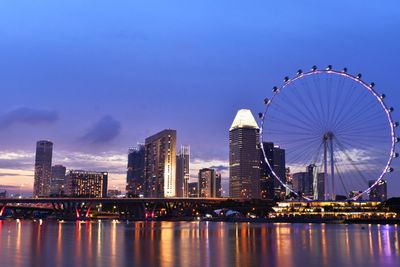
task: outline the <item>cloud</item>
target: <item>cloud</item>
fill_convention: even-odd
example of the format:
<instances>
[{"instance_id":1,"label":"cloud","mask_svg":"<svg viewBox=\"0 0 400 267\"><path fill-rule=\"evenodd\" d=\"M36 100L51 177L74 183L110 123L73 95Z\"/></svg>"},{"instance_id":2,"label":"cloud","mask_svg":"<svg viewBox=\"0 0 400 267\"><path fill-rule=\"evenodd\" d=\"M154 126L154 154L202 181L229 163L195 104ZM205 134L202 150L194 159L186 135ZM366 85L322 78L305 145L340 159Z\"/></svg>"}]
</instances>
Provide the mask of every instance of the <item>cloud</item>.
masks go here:
<instances>
[{"instance_id":1,"label":"cloud","mask_svg":"<svg viewBox=\"0 0 400 267\"><path fill-rule=\"evenodd\" d=\"M120 133L121 127L121 123L112 117L108 115L102 118L97 122L88 131L81 139L82 140L91 144L100 144L109 142L116 138Z\"/></svg>"},{"instance_id":2,"label":"cloud","mask_svg":"<svg viewBox=\"0 0 400 267\"><path fill-rule=\"evenodd\" d=\"M7 189L19 189L20 187L21 186L9 185L4 185L0 184L0 189L4 189L2 190Z\"/></svg>"},{"instance_id":3,"label":"cloud","mask_svg":"<svg viewBox=\"0 0 400 267\"><path fill-rule=\"evenodd\" d=\"M56 111L52 110L48 110L36 109L25 107L19 107L4 114L0 115L0 130L11 126L15 124L35 125L42 124L48 124L56 122L58 119L58 115Z\"/></svg>"},{"instance_id":4,"label":"cloud","mask_svg":"<svg viewBox=\"0 0 400 267\"><path fill-rule=\"evenodd\" d=\"M25 151L0 151L0 169L32 169L33 167L35 154L31 152Z\"/></svg>"},{"instance_id":5,"label":"cloud","mask_svg":"<svg viewBox=\"0 0 400 267\"><path fill-rule=\"evenodd\" d=\"M229 168L229 166L225 165L219 165L215 166L212 166L209 168L217 170L219 172L223 171L227 171Z\"/></svg>"},{"instance_id":6,"label":"cloud","mask_svg":"<svg viewBox=\"0 0 400 267\"><path fill-rule=\"evenodd\" d=\"M93 154L84 153L78 152L73 152L63 151L57 152L54 153L53 164L61 164L67 167L67 169L80 169L94 171L105 171L118 174L126 174L127 162L127 153L125 154L120 153L116 152L104 152Z\"/></svg>"},{"instance_id":7,"label":"cloud","mask_svg":"<svg viewBox=\"0 0 400 267\"><path fill-rule=\"evenodd\" d=\"M205 159L195 158L191 160L190 165L190 173L192 178L197 178L199 170L203 168L211 168L215 169L220 172L221 172L223 179L229 177L229 162L225 160L215 159Z\"/></svg>"},{"instance_id":8,"label":"cloud","mask_svg":"<svg viewBox=\"0 0 400 267\"><path fill-rule=\"evenodd\" d=\"M4 176L8 177L17 176L26 176L22 174L12 173L0 173L0 177Z\"/></svg>"}]
</instances>

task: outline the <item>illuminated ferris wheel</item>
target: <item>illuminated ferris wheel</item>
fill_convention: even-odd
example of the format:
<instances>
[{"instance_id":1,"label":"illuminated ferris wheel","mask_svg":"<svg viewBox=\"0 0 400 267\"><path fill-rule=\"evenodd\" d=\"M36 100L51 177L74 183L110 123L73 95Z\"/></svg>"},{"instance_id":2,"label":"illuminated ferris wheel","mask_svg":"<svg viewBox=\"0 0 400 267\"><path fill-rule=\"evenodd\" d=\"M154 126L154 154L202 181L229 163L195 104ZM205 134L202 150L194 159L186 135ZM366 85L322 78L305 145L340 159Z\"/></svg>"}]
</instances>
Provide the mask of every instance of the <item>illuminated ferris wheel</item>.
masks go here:
<instances>
[{"instance_id":1,"label":"illuminated ferris wheel","mask_svg":"<svg viewBox=\"0 0 400 267\"><path fill-rule=\"evenodd\" d=\"M310 71L304 72L299 69L293 78L285 77L283 85L272 88L273 96L264 100L265 106L265 111L259 114L261 119L261 145L266 163L272 171L272 175L289 191L308 200L321 199L316 193L322 194L324 200L334 200L337 196L341 195L353 200L359 199L362 195L367 194L383 179L386 174L393 171L391 165L393 158L400 156L395 151L395 145L400 139L395 136L395 128L400 124L393 121L392 116L393 108L386 105L384 101L386 95L377 93L373 83L368 84L361 79L361 74L354 76L348 73L346 68L340 71L334 70L329 66L325 69L318 69L315 65ZM313 193L303 194L299 191L298 181L289 180L285 177L279 177L273 170L273 164L267 156L263 142L272 142L286 151L286 165L295 179L297 174L308 173L313 176L312 182L315 189Z\"/></svg>"}]
</instances>

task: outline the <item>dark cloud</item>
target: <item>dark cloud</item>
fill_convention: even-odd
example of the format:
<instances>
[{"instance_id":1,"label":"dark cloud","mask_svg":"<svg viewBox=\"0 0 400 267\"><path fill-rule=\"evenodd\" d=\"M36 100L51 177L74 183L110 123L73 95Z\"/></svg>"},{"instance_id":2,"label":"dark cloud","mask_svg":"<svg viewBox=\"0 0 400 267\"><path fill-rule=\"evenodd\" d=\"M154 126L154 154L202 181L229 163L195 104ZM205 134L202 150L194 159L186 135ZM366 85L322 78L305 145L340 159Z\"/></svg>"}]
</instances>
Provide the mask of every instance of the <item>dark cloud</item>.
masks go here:
<instances>
[{"instance_id":1,"label":"dark cloud","mask_svg":"<svg viewBox=\"0 0 400 267\"><path fill-rule=\"evenodd\" d=\"M21 186L7 185L1 185L0 183L0 189L4 190L5 189L19 189L20 187Z\"/></svg>"},{"instance_id":2,"label":"dark cloud","mask_svg":"<svg viewBox=\"0 0 400 267\"><path fill-rule=\"evenodd\" d=\"M18 159L12 160L8 160L0 159L0 168L7 169L33 169L34 163L34 159L30 160L31 161ZM1 173L0 175L1 177Z\"/></svg>"},{"instance_id":3,"label":"dark cloud","mask_svg":"<svg viewBox=\"0 0 400 267\"><path fill-rule=\"evenodd\" d=\"M0 177L11 176L25 176L23 177L28 176L32 176L30 175L23 175L15 173L0 173Z\"/></svg>"},{"instance_id":4,"label":"dark cloud","mask_svg":"<svg viewBox=\"0 0 400 267\"><path fill-rule=\"evenodd\" d=\"M212 166L209 168L214 169L220 172L221 171L225 171L229 169L229 167L227 166L221 165L217 165L219 166Z\"/></svg>"},{"instance_id":5,"label":"dark cloud","mask_svg":"<svg viewBox=\"0 0 400 267\"><path fill-rule=\"evenodd\" d=\"M56 111L50 110L46 110L36 109L25 107L21 107L10 111L0 116L0 128L6 128L15 124L37 125L38 124L47 124L56 122L58 119L58 115Z\"/></svg>"},{"instance_id":6,"label":"dark cloud","mask_svg":"<svg viewBox=\"0 0 400 267\"><path fill-rule=\"evenodd\" d=\"M96 123L88 131L81 139L86 142L93 144L98 144L110 142L120 134L121 127L121 123L112 117L108 115L102 118Z\"/></svg>"}]
</instances>

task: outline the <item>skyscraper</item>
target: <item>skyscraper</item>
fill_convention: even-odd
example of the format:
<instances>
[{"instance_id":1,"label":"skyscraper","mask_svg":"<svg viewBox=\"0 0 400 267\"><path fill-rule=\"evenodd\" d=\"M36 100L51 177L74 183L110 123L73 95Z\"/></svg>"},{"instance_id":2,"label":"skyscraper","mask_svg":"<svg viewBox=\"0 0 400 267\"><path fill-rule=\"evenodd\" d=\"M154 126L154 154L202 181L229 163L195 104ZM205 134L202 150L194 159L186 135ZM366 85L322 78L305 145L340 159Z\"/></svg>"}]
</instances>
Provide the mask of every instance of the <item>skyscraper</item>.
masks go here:
<instances>
[{"instance_id":1,"label":"skyscraper","mask_svg":"<svg viewBox=\"0 0 400 267\"><path fill-rule=\"evenodd\" d=\"M127 195L131 197L136 197L144 194L145 190L145 175L144 171L145 163L145 145L140 145L136 148L130 149L128 153L128 158L127 181L127 185L126 187Z\"/></svg>"},{"instance_id":2,"label":"skyscraper","mask_svg":"<svg viewBox=\"0 0 400 267\"><path fill-rule=\"evenodd\" d=\"M198 197L198 182L190 182L188 185L188 197Z\"/></svg>"},{"instance_id":3,"label":"skyscraper","mask_svg":"<svg viewBox=\"0 0 400 267\"><path fill-rule=\"evenodd\" d=\"M216 196L214 196L218 198L222 197L222 177L221 173L218 173L217 171L216 176Z\"/></svg>"},{"instance_id":4,"label":"skyscraper","mask_svg":"<svg viewBox=\"0 0 400 267\"><path fill-rule=\"evenodd\" d=\"M60 196L64 195L65 191L65 183L66 167L62 165L53 165L51 171L51 195L54 196Z\"/></svg>"},{"instance_id":5,"label":"skyscraper","mask_svg":"<svg viewBox=\"0 0 400 267\"><path fill-rule=\"evenodd\" d=\"M199 197L217 197L217 191L216 174L214 169L206 168L204 168L199 170L199 179L198 184L199 188L198 193L199 191Z\"/></svg>"},{"instance_id":6,"label":"skyscraper","mask_svg":"<svg viewBox=\"0 0 400 267\"><path fill-rule=\"evenodd\" d=\"M292 177L293 177L293 190L308 198L321 201L324 200L325 187L324 178L324 173L318 173L318 168L315 164L311 164L306 167L306 172L302 172L294 173Z\"/></svg>"},{"instance_id":7,"label":"skyscraper","mask_svg":"<svg viewBox=\"0 0 400 267\"><path fill-rule=\"evenodd\" d=\"M176 196L179 197L188 197L188 184L190 176L190 147L188 146L181 146L180 152L179 153L176 158Z\"/></svg>"},{"instance_id":8,"label":"skyscraper","mask_svg":"<svg viewBox=\"0 0 400 267\"><path fill-rule=\"evenodd\" d=\"M150 137L145 140L145 162L146 196L149 197L176 197L176 130L166 129Z\"/></svg>"},{"instance_id":9,"label":"skyscraper","mask_svg":"<svg viewBox=\"0 0 400 267\"><path fill-rule=\"evenodd\" d=\"M81 170L68 170L66 177L66 194L70 196L77 197L93 197L98 198L103 197L107 197L108 176L108 172L97 172Z\"/></svg>"},{"instance_id":10,"label":"skyscraper","mask_svg":"<svg viewBox=\"0 0 400 267\"><path fill-rule=\"evenodd\" d=\"M285 187L281 185L278 179L276 179L268 165L264 157L264 155L261 150L260 155L261 155L260 176L260 181L261 199L270 199L277 198L281 199L285 197L286 191ZM276 175L286 184L286 177L285 154L285 150L280 148L279 146L274 146L274 143L270 142L263 142L264 151L267 158Z\"/></svg>"},{"instance_id":11,"label":"skyscraper","mask_svg":"<svg viewBox=\"0 0 400 267\"><path fill-rule=\"evenodd\" d=\"M230 196L236 198L260 198L260 149L258 148L259 142L259 128L250 110L246 109L241 109L238 111L229 131L230 156L229 154L230 168L229 186L230 192Z\"/></svg>"},{"instance_id":12,"label":"skyscraper","mask_svg":"<svg viewBox=\"0 0 400 267\"><path fill-rule=\"evenodd\" d=\"M35 162L34 179L34 188L33 193L34 197L45 196L50 196L51 178L52 154L53 147L53 143L45 140L37 141L36 150Z\"/></svg>"},{"instance_id":13,"label":"skyscraper","mask_svg":"<svg viewBox=\"0 0 400 267\"><path fill-rule=\"evenodd\" d=\"M386 201L387 199L387 184L386 180L382 180L374 187L373 187L369 193L369 200L372 201ZM375 180L370 180L368 183L370 188L375 182Z\"/></svg>"}]
</instances>

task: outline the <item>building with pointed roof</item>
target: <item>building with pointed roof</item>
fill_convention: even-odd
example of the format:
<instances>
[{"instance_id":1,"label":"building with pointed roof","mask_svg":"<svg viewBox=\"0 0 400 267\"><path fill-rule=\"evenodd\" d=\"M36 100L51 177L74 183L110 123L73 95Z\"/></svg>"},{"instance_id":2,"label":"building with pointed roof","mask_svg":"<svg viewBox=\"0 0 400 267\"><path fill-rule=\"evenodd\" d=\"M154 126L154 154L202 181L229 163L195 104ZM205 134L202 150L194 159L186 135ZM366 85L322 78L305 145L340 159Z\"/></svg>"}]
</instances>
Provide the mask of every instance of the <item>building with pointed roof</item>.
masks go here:
<instances>
[{"instance_id":1,"label":"building with pointed roof","mask_svg":"<svg viewBox=\"0 0 400 267\"><path fill-rule=\"evenodd\" d=\"M229 192L230 197L237 198L245 198L249 199L256 198L260 198L260 160L259 137L259 128L250 110L246 109L242 109L238 111L229 131L229 161L230 163Z\"/></svg>"}]
</instances>

